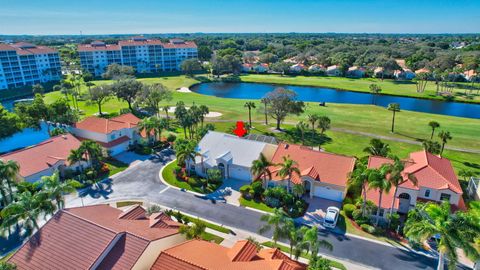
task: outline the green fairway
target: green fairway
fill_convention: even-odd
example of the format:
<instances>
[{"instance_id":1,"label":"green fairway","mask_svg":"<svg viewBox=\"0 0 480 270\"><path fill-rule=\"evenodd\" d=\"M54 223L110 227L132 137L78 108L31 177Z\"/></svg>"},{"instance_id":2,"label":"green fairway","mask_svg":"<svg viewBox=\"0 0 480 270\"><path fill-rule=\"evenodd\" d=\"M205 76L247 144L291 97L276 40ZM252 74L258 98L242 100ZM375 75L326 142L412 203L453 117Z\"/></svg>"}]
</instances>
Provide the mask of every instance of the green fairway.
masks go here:
<instances>
[{"instance_id":1,"label":"green fairway","mask_svg":"<svg viewBox=\"0 0 480 270\"><path fill-rule=\"evenodd\" d=\"M412 81L399 81L388 79L383 80L374 78L365 78L357 79L341 77L327 77L313 76L309 77L305 76L287 76L273 75L251 74L241 76L242 81L247 82L268 83L294 85L312 86L325 87L339 89L362 92L370 92L369 87L370 84L374 83L382 88L381 94L415 97L420 98L435 99L442 100L445 98L436 95L436 87L435 82L428 82L425 91L419 94L416 90L416 84ZM455 100L465 102L473 102L480 103L480 96L475 90L473 93L473 99L466 98L464 89L454 89Z\"/></svg>"},{"instance_id":2,"label":"green fairway","mask_svg":"<svg viewBox=\"0 0 480 270\"><path fill-rule=\"evenodd\" d=\"M299 120L305 120L308 114L316 113L330 117L332 122L332 128L341 129L357 132L364 132L394 138L411 140L416 141L430 138L431 130L427 122L434 121L440 122L441 126L436 132L437 135L440 130L447 130L451 132L453 139L447 143L447 146L480 150L480 120L408 111L397 112L395 133L390 133L392 113L384 108L371 105L329 104L324 108L315 103L307 103L306 112L299 116L289 116L285 122L293 123ZM225 130L239 120L244 121L248 119L248 112L243 105L247 100L220 98L192 93L184 93L174 92L173 100L163 103L174 106L180 100L185 102L188 106L194 103L198 105L207 105L211 111L221 112L223 116L212 119L229 122L227 123L216 123L219 129ZM321 146L328 151L349 155L361 156L363 149L371 138L363 135L346 133L339 130L331 130L326 132L331 141ZM480 170L480 155L446 150L444 156L450 158L456 169L466 168ZM197 80L183 76L169 76L169 77L138 79L146 83L155 83L160 82L172 90L198 83ZM421 149L420 145L388 140L394 153L405 158L409 152ZM111 112L119 112L121 108L126 108L127 104L112 97L104 106L104 111ZM252 110L252 119L257 122L253 125L260 129L264 118L262 104L256 100L252 100L257 104L257 109ZM86 113L82 116L92 115L97 112L97 108L94 104L89 105L84 101L80 101L80 107ZM47 102L51 102L62 95L58 92L45 94ZM96 81L95 84L110 83L112 81ZM83 91L88 90L83 86ZM283 127L289 127L285 123ZM435 134L434 140L438 140ZM206 122L212 120L207 118ZM274 119L270 119L271 124ZM241 77L248 78L251 76Z\"/></svg>"}]
</instances>

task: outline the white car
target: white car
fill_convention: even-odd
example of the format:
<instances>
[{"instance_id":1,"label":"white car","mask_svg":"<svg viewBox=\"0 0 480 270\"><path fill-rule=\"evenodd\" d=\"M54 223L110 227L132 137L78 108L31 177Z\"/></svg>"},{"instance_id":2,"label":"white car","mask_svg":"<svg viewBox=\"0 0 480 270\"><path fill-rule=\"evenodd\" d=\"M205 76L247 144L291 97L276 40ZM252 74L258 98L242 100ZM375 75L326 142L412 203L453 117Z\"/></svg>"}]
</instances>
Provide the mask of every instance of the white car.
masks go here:
<instances>
[{"instance_id":1,"label":"white car","mask_svg":"<svg viewBox=\"0 0 480 270\"><path fill-rule=\"evenodd\" d=\"M339 212L340 212L339 208L331 206L327 208L326 214L324 219L323 226L329 228L335 228L339 217Z\"/></svg>"}]
</instances>

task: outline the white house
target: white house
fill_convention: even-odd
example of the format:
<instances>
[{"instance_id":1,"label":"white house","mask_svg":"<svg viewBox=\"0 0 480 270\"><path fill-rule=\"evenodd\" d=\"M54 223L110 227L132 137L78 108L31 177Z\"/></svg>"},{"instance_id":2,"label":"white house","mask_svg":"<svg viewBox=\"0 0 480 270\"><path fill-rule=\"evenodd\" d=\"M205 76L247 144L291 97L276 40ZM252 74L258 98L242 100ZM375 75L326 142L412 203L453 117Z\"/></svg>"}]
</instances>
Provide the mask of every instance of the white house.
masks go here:
<instances>
[{"instance_id":1,"label":"white house","mask_svg":"<svg viewBox=\"0 0 480 270\"><path fill-rule=\"evenodd\" d=\"M414 72L409 69L405 69L403 70L395 70L393 74L394 77L399 80L412 80L416 76Z\"/></svg>"},{"instance_id":2,"label":"white house","mask_svg":"<svg viewBox=\"0 0 480 270\"><path fill-rule=\"evenodd\" d=\"M265 63L258 63L253 66L253 70L258 73L264 73L268 71L269 69L269 65Z\"/></svg>"},{"instance_id":3,"label":"white house","mask_svg":"<svg viewBox=\"0 0 480 270\"><path fill-rule=\"evenodd\" d=\"M335 65L327 67L326 74L329 76L341 76L342 72L340 69L341 68L337 65Z\"/></svg>"},{"instance_id":4,"label":"white house","mask_svg":"<svg viewBox=\"0 0 480 270\"><path fill-rule=\"evenodd\" d=\"M70 132L76 136L81 140L85 140L86 139L95 141L101 145L107 150L109 154L113 156L128 150L129 146L138 143L143 135L139 133L137 125L140 121L140 119L132 114L128 113L109 119L101 118L94 116L86 118L80 122L74 124L71 128Z\"/></svg>"},{"instance_id":5,"label":"white house","mask_svg":"<svg viewBox=\"0 0 480 270\"><path fill-rule=\"evenodd\" d=\"M348 69L347 74L346 72L347 77L359 78L363 78L365 75L365 69L357 66L353 66L349 68Z\"/></svg>"},{"instance_id":6,"label":"white house","mask_svg":"<svg viewBox=\"0 0 480 270\"><path fill-rule=\"evenodd\" d=\"M271 158L275 150L276 146L272 144L247 139L232 135L213 131L209 131L201 140L198 145L196 150L199 154L194 161L190 160L187 164L188 168L201 176L206 176L207 169L216 168L221 170L224 178L229 178L244 181L252 181L252 176L250 169L253 161L259 158L262 152L267 158Z\"/></svg>"},{"instance_id":7,"label":"white house","mask_svg":"<svg viewBox=\"0 0 480 270\"><path fill-rule=\"evenodd\" d=\"M39 180L43 176L48 176L53 174L57 169L62 176L66 169L79 170L89 165L85 162L79 162L72 164L67 160L72 150L78 149L81 143L79 140L70 134L65 135L61 135L50 138L38 144L0 156L0 160L7 161L11 160L17 162L20 168L18 178L28 182L34 182Z\"/></svg>"},{"instance_id":8,"label":"white house","mask_svg":"<svg viewBox=\"0 0 480 270\"><path fill-rule=\"evenodd\" d=\"M306 69L305 65L304 65L300 63L296 64L295 64L291 66L290 67L290 71L297 73L301 72L302 71L306 70Z\"/></svg>"},{"instance_id":9,"label":"white house","mask_svg":"<svg viewBox=\"0 0 480 270\"><path fill-rule=\"evenodd\" d=\"M323 66L316 64L312 64L314 65L311 65L308 69L309 72L316 73L325 71L325 68Z\"/></svg>"}]
</instances>

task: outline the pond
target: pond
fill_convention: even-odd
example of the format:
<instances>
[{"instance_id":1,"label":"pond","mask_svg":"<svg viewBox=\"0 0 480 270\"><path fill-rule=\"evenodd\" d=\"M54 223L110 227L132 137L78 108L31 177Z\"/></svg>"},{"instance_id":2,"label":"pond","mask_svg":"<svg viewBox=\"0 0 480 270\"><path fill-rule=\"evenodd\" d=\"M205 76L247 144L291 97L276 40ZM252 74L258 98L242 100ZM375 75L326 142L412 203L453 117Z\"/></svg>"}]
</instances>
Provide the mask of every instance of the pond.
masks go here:
<instances>
[{"instance_id":1,"label":"pond","mask_svg":"<svg viewBox=\"0 0 480 270\"><path fill-rule=\"evenodd\" d=\"M20 132L16 133L9 137L0 140L0 154L3 153L12 151L18 149L37 144L49 138L49 136L46 122L41 124L41 129L37 130L32 128L25 128Z\"/></svg>"},{"instance_id":2,"label":"pond","mask_svg":"<svg viewBox=\"0 0 480 270\"><path fill-rule=\"evenodd\" d=\"M304 101L361 104L373 104L374 100L376 105L387 107L389 103L399 103L402 110L408 110L429 113L471 118L480 118L480 105L465 103L423 99L406 97L383 95L375 96L369 93L347 91L328 88L301 86L279 85L255 83L203 83L192 87L192 91L201 94L225 98L248 99L259 99L265 96L265 94L273 90L278 87L283 87L295 91L298 95L298 100Z\"/></svg>"}]
</instances>

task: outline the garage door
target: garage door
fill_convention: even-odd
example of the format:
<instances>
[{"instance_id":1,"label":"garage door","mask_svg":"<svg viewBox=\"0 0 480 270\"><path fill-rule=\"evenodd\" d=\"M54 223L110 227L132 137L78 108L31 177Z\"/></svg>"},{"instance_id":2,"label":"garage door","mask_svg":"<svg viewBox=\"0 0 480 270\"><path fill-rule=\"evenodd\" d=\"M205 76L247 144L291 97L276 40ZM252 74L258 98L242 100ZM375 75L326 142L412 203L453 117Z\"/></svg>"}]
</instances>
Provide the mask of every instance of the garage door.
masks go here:
<instances>
[{"instance_id":1,"label":"garage door","mask_svg":"<svg viewBox=\"0 0 480 270\"><path fill-rule=\"evenodd\" d=\"M231 165L229 167L229 176L230 178L239 180L244 181L251 181L251 175L249 169L242 167Z\"/></svg>"},{"instance_id":2,"label":"garage door","mask_svg":"<svg viewBox=\"0 0 480 270\"><path fill-rule=\"evenodd\" d=\"M315 187L314 196L335 201L339 201L339 202L343 201L343 193L344 192L333 189L331 189L327 187Z\"/></svg>"},{"instance_id":3,"label":"garage door","mask_svg":"<svg viewBox=\"0 0 480 270\"><path fill-rule=\"evenodd\" d=\"M109 149L111 157L112 156L113 156L121 153L127 150L128 148L129 143L127 142L120 144L116 146L112 147Z\"/></svg>"}]
</instances>

